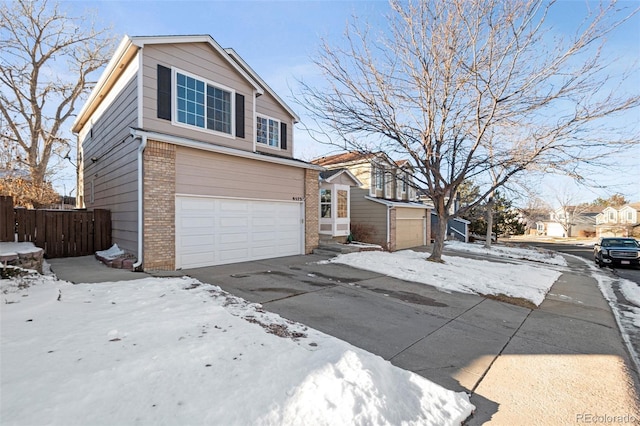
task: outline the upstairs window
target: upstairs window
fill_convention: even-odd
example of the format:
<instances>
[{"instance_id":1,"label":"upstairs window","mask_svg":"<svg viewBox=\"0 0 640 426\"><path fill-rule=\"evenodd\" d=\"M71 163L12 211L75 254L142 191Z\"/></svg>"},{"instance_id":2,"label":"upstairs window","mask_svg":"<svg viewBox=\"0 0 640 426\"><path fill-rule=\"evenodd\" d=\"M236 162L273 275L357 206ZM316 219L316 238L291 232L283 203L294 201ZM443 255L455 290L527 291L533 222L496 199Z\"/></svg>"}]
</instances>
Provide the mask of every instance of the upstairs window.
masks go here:
<instances>
[{"instance_id":1,"label":"upstairs window","mask_svg":"<svg viewBox=\"0 0 640 426\"><path fill-rule=\"evenodd\" d=\"M384 170L380 167L375 167L374 171L375 175L374 176L376 189L381 190L383 189L384 177Z\"/></svg>"},{"instance_id":2,"label":"upstairs window","mask_svg":"<svg viewBox=\"0 0 640 426\"><path fill-rule=\"evenodd\" d=\"M279 121L274 119L258 116L256 130L257 128L257 137L256 141L258 143L277 148L281 147L280 146L280 127L281 125Z\"/></svg>"},{"instance_id":3,"label":"upstairs window","mask_svg":"<svg viewBox=\"0 0 640 426\"><path fill-rule=\"evenodd\" d=\"M227 134L232 134L232 92L188 75L176 71L176 121L185 124Z\"/></svg>"}]
</instances>

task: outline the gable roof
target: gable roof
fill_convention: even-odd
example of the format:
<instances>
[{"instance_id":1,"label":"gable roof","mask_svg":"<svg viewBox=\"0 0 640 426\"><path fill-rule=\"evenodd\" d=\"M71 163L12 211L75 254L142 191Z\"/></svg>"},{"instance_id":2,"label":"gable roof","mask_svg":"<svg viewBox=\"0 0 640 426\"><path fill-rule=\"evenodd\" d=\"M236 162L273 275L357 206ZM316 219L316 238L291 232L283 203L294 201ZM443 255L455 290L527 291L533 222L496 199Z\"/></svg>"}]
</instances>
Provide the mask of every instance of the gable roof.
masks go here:
<instances>
[{"instance_id":1,"label":"gable roof","mask_svg":"<svg viewBox=\"0 0 640 426\"><path fill-rule=\"evenodd\" d=\"M363 153L355 151L351 151L333 155L321 157L315 159L311 161L313 163L323 167L335 165L339 164L359 162L364 161L368 161L376 156L372 153Z\"/></svg>"},{"instance_id":2,"label":"gable roof","mask_svg":"<svg viewBox=\"0 0 640 426\"><path fill-rule=\"evenodd\" d=\"M230 56L234 60L254 78L261 86L267 92L294 118L295 122L299 122L300 120L299 116L277 95L257 73L242 59L234 49L230 48L226 48L225 50Z\"/></svg>"},{"instance_id":3,"label":"gable roof","mask_svg":"<svg viewBox=\"0 0 640 426\"><path fill-rule=\"evenodd\" d=\"M634 203L630 203L624 206L620 207L620 209L622 209L626 207L631 207L629 208L633 209L637 211L640 211L640 202L636 202Z\"/></svg>"},{"instance_id":4,"label":"gable roof","mask_svg":"<svg viewBox=\"0 0 640 426\"><path fill-rule=\"evenodd\" d=\"M340 176L344 174L354 182L355 186L362 186L362 184L358 178L354 175L347 169L341 168L343 169L337 169L321 171L319 175L321 179L328 183L330 183L336 179Z\"/></svg>"},{"instance_id":5,"label":"gable roof","mask_svg":"<svg viewBox=\"0 0 640 426\"><path fill-rule=\"evenodd\" d=\"M242 59L233 49L224 49L209 35L180 35L158 36L131 36L125 35L113 55L89 97L78 114L71 129L74 133L78 132L97 108L109 91L114 85L130 61L134 58L138 51L146 45L196 43L207 43L236 71L255 89L258 96L262 95L266 91L298 122L299 118L291 109Z\"/></svg>"},{"instance_id":6,"label":"gable roof","mask_svg":"<svg viewBox=\"0 0 640 426\"><path fill-rule=\"evenodd\" d=\"M317 158L311 161L314 164L324 167L333 168L333 166L348 164L355 164L363 162L371 162L372 159L381 158L388 162L390 165L394 165L402 169L408 169L412 167L408 159L404 159L395 161L389 158L384 152L370 153L366 153L355 151L350 151L337 154Z\"/></svg>"}]
</instances>

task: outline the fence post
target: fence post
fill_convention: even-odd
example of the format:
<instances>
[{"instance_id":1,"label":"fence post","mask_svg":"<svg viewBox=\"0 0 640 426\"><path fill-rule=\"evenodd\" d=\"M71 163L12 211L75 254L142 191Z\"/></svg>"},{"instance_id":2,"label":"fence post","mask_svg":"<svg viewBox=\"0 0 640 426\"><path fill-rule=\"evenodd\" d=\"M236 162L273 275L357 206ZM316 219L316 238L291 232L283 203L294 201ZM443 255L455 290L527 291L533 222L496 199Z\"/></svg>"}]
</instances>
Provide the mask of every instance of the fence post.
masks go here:
<instances>
[{"instance_id":1,"label":"fence post","mask_svg":"<svg viewBox=\"0 0 640 426\"><path fill-rule=\"evenodd\" d=\"M11 196L0 196L0 241L5 242L13 242L15 239L15 216L13 204L13 200Z\"/></svg>"}]
</instances>

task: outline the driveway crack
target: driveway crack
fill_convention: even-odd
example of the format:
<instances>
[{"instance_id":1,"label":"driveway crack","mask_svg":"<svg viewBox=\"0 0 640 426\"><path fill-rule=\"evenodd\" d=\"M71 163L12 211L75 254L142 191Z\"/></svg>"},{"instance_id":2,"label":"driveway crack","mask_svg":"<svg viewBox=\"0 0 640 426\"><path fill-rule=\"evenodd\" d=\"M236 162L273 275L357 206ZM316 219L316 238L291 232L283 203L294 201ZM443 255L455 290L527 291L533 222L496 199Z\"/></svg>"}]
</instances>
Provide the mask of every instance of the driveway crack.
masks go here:
<instances>
[{"instance_id":1,"label":"driveway crack","mask_svg":"<svg viewBox=\"0 0 640 426\"><path fill-rule=\"evenodd\" d=\"M417 344L434 333L452 322L456 320L468 312L473 309L481 303L482 303L487 299L482 299L471 306L456 316L450 319L437 328L425 335L420 338L411 344L392 356L388 360L390 361Z\"/></svg>"}]
</instances>

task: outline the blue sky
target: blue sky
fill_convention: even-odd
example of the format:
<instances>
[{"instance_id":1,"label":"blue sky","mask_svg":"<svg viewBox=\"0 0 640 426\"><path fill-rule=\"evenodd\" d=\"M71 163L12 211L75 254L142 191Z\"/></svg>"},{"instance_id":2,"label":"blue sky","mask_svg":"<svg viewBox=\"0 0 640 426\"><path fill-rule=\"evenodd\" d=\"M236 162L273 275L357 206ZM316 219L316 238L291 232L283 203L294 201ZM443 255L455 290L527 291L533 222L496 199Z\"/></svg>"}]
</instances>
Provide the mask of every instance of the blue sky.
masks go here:
<instances>
[{"instance_id":1,"label":"blue sky","mask_svg":"<svg viewBox=\"0 0 640 426\"><path fill-rule=\"evenodd\" d=\"M221 46L234 48L261 77L296 111L302 112L292 99L291 92L295 91L296 79L313 79L318 77L308 58L317 51L321 37L339 42L347 23L354 15L367 20L373 25L383 27L389 7L387 1L243 1L62 1L61 5L72 15L84 14L88 10L96 10L98 25L112 25L114 34L120 38L126 34L135 35L210 34ZM634 201L640 201L640 146L632 157L620 160L627 168L626 184L617 183L608 189L595 191L579 188L573 189L580 201L590 201L599 196L606 197L609 193L620 192ZM640 16L636 16L610 36L609 53L620 58L619 63L626 66L634 61L640 61ZM550 21L560 33L574 29L586 7L584 0L561 0ZM300 127L296 131L296 157L307 160L327 153L331 148L314 143ZM570 179L554 179L539 182L544 193L547 188L573 186ZM55 182L61 190L63 182L69 192L74 185L73 171L59 177ZM614 173L603 170L602 181L617 182ZM623 1L621 6L640 7L640 1ZM640 122L640 115L636 113L624 119ZM640 87L640 76L636 76L636 87Z\"/></svg>"}]
</instances>

